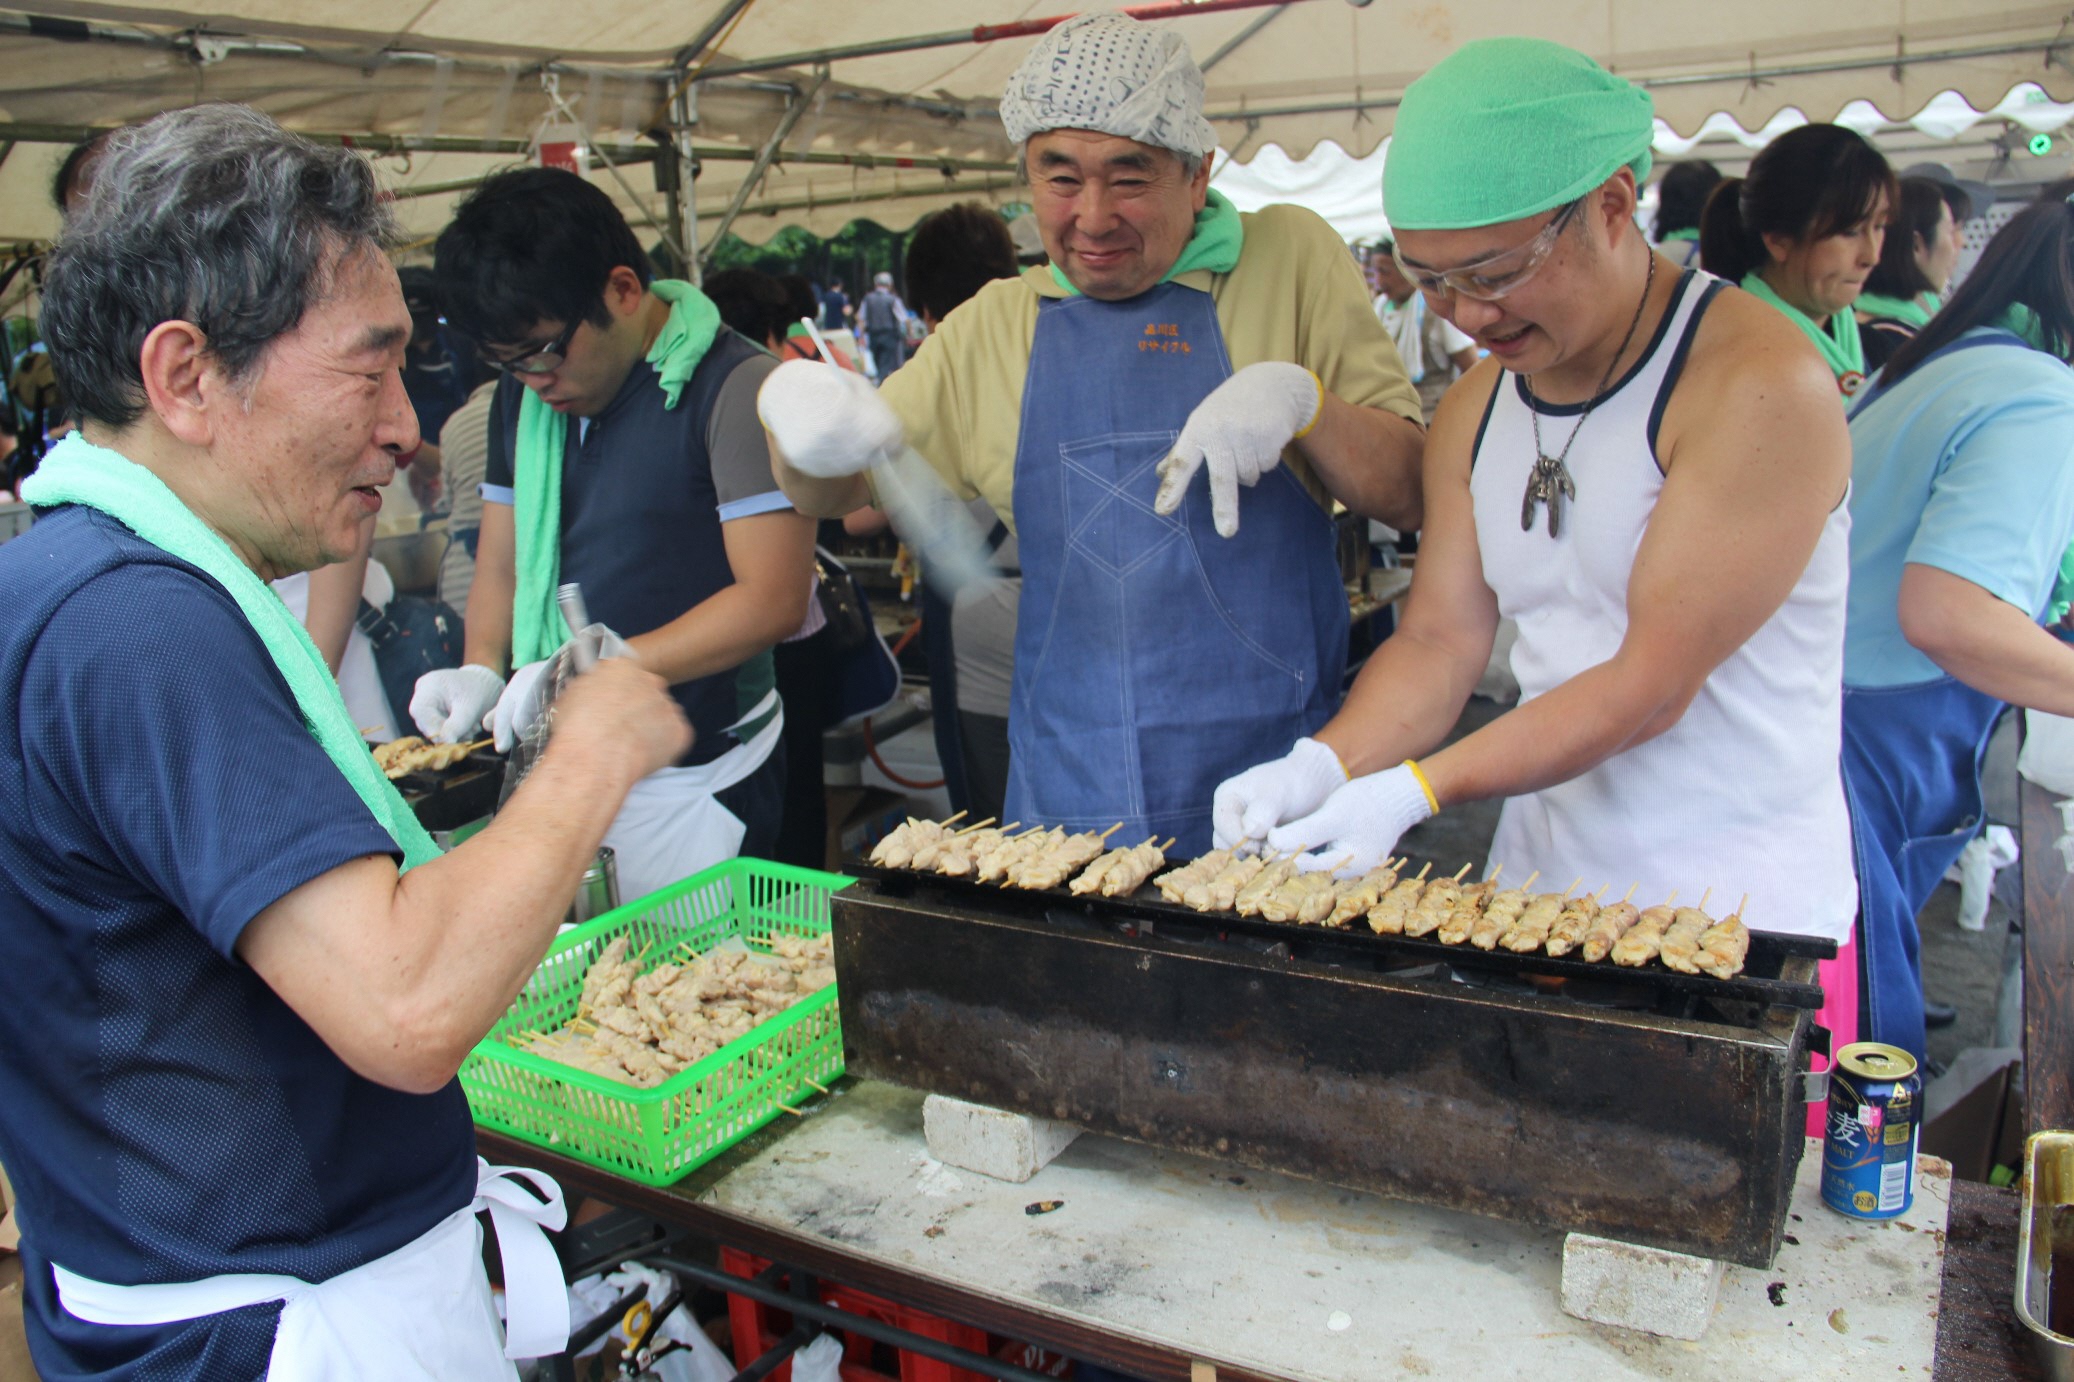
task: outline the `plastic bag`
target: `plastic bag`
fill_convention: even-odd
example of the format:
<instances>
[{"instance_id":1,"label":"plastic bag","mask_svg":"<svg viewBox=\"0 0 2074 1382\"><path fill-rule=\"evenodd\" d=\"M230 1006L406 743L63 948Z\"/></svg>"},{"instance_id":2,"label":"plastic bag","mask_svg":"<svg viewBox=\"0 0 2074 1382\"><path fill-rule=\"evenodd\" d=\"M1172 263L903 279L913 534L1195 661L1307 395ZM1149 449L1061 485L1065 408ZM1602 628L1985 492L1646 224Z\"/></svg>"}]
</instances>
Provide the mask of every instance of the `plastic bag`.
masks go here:
<instances>
[{"instance_id":1,"label":"plastic bag","mask_svg":"<svg viewBox=\"0 0 2074 1382\"><path fill-rule=\"evenodd\" d=\"M843 1353L843 1344L839 1337L831 1333L823 1333L794 1354L792 1362L792 1382L840 1382L840 1364Z\"/></svg>"},{"instance_id":2,"label":"plastic bag","mask_svg":"<svg viewBox=\"0 0 2074 1382\"><path fill-rule=\"evenodd\" d=\"M2074 796L2074 719L2028 709L2025 713L2025 736L2016 767L2021 775L2059 796Z\"/></svg>"}]
</instances>

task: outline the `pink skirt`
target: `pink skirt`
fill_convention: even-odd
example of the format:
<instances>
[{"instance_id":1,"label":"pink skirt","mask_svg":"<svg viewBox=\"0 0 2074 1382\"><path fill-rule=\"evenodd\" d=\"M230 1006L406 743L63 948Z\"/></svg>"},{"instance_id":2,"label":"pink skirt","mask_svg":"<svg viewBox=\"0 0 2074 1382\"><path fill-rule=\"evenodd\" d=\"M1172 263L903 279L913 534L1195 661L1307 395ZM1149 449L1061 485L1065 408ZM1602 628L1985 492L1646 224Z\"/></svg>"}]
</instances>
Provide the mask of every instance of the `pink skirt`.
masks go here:
<instances>
[{"instance_id":1,"label":"pink skirt","mask_svg":"<svg viewBox=\"0 0 2074 1382\"><path fill-rule=\"evenodd\" d=\"M1824 1002L1816 1017L1816 1022L1830 1032L1833 1051L1858 1040L1859 1002L1859 981L1855 929L1853 935L1840 946L1835 960L1818 961L1817 978L1824 991ZM1826 1120L1826 1103L1808 1105L1806 1129L1808 1136L1819 1138L1824 1135ZM1830 1061L1816 1054L1812 1063L1814 1070L1828 1069Z\"/></svg>"}]
</instances>

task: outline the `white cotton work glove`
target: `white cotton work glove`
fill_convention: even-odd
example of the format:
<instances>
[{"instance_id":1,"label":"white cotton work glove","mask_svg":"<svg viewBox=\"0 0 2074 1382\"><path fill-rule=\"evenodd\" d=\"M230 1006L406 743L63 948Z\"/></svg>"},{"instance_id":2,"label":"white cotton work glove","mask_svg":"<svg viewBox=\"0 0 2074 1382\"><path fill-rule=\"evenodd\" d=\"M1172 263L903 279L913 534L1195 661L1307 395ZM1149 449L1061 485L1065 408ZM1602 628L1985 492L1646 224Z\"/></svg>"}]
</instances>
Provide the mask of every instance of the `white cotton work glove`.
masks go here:
<instances>
[{"instance_id":1,"label":"white cotton work glove","mask_svg":"<svg viewBox=\"0 0 2074 1382\"><path fill-rule=\"evenodd\" d=\"M1319 741L1305 736L1282 758L1259 764L1224 781L1216 788L1213 799L1213 846L1221 850L1263 845L1273 827L1316 811L1334 791L1347 784L1349 778L1335 751Z\"/></svg>"},{"instance_id":2,"label":"white cotton work glove","mask_svg":"<svg viewBox=\"0 0 2074 1382\"><path fill-rule=\"evenodd\" d=\"M1251 486L1278 464L1284 447L1310 430L1323 410L1323 385L1306 367L1287 362L1263 361L1242 368L1217 387L1190 414L1169 457L1160 464L1161 483L1153 506L1158 514L1170 514L1178 508L1197 469L1207 467L1215 528L1221 536L1232 537L1238 530L1238 486Z\"/></svg>"},{"instance_id":3,"label":"white cotton work glove","mask_svg":"<svg viewBox=\"0 0 2074 1382\"><path fill-rule=\"evenodd\" d=\"M1266 843L1275 852L1309 851L1297 860L1298 869L1305 872L1330 869L1341 878L1356 877L1382 864L1393 853L1403 833L1434 814L1425 787L1409 763L1355 779L1333 792L1317 810L1270 831Z\"/></svg>"},{"instance_id":4,"label":"white cotton work glove","mask_svg":"<svg viewBox=\"0 0 2074 1382\"><path fill-rule=\"evenodd\" d=\"M457 668L429 671L416 680L408 711L419 732L434 743L459 743L473 738L505 691L505 680L488 667L472 663Z\"/></svg>"},{"instance_id":5,"label":"white cotton work glove","mask_svg":"<svg viewBox=\"0 0 2074 1382\"><path fill-rule=\"evenodd\" d=\"M797 470L819 478L837 478L855 474L904 445L904 431L898 418L862 375L818 361L790 359L771 372L758 392L757 413L786 461Z\"/></svg>"},{"instance_id":6,"label":"white cotton work glove","mask_svg":"<svg viewBox=\"0 0 2074 1382\"><path fill-rule=\"evenodd\" d=\"M514 671L489 720L497 751L509 753L539 719L545 707L548 688L562 661L572 658L579 641L597 658L634 656L630 646L607 626L591 623L549 658L523 665Z\"/></svg>"}]
</instances>

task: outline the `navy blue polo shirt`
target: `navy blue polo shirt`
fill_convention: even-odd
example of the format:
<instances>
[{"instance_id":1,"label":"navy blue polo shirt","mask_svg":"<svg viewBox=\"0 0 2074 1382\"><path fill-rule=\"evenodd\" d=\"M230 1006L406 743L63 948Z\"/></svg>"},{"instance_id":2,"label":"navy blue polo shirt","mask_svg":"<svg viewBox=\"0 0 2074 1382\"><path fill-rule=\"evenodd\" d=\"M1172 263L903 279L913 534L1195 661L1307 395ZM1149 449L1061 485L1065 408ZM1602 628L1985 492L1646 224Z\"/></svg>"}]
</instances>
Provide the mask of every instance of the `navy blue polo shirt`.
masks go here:
<instances>
[{"instance_id":1,"label":"navy blue polo shirt","mask_svg":"<svg viewBox=\"0 0 2074 1382\"><path fill-rule=\"evenodd\" d=\"M225 1273L281 1273L319 1282L402 1246L469 1202L474 1192L473 1130L458 1083L427 1097L402 1093L358 1077L233 951L245 925L280 896L347 861L398 850L305 728L287 684L225 589L91 509L57 508L0 551L0 700L17 708L14 732L0 735L0 1051L0 1153L20 1201L31 1351L46 1378L254 1377L264 1370L279 1306L257 1306L182 1325L118 1329L85 1324L58 1311L48 1263L115 1284L182 1282Z\"/></svg>"},{"instance_id":2,"label":"navy blue polo shirt","mask_svg":"<svg viewBox=\"0 0 2074 1382\"><path fill-rule=\"evenodd\" d=\"M733 331L722 328L673 408L667 408L654 366L638 361L614 398L594 419L569 418L562 478L560 580L580 582L590 617L627 638L660 628L735 583L721 535L725 521L792 508L772 476L765 436L755 412L755 395L777 360ZM708 763L740 742L728 729L755 708L775 685L768 650L731 669L671 687L697 735L684 765ZM496 390L482 490L485 502L513 504L513 456L523 384L507 376Z\"/></svg>"}]
</instances>

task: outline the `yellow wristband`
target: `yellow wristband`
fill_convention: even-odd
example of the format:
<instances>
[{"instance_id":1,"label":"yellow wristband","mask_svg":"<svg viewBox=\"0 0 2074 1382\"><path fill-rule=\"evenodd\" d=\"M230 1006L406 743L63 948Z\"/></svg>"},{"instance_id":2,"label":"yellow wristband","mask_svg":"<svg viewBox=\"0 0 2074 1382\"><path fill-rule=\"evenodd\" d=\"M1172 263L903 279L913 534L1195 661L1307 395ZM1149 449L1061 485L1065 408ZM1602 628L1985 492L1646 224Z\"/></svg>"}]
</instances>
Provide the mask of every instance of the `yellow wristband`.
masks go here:
<instances>
[{"instance_id":1,"label":"yellow wristband","mask_svg":"<svg viewBox=\"0 0 2074 1382\"><path fill-rule=\"evenodd\" d=\"M1319 394L1317 405L1311 420L1295 433L1293 440L1302 439L1314 428L1322 417L1324 396L1325 393L1321 379L1312 371L1307 371L1311 376Z\"/></svg>"},{"instance_id":2,"label":"yellow wristband","mask_svg":"<svg viewBox=\"0 0 2074 1382\"><path fill-rule=\"evenodd\" d=\"M1424 772L1415 761L1407 759L1403 764L1411 773L1421 788L1432 814L1437 815L1440 809L1440 805L1432 787Z\"/></svg>"}]
</instances>

